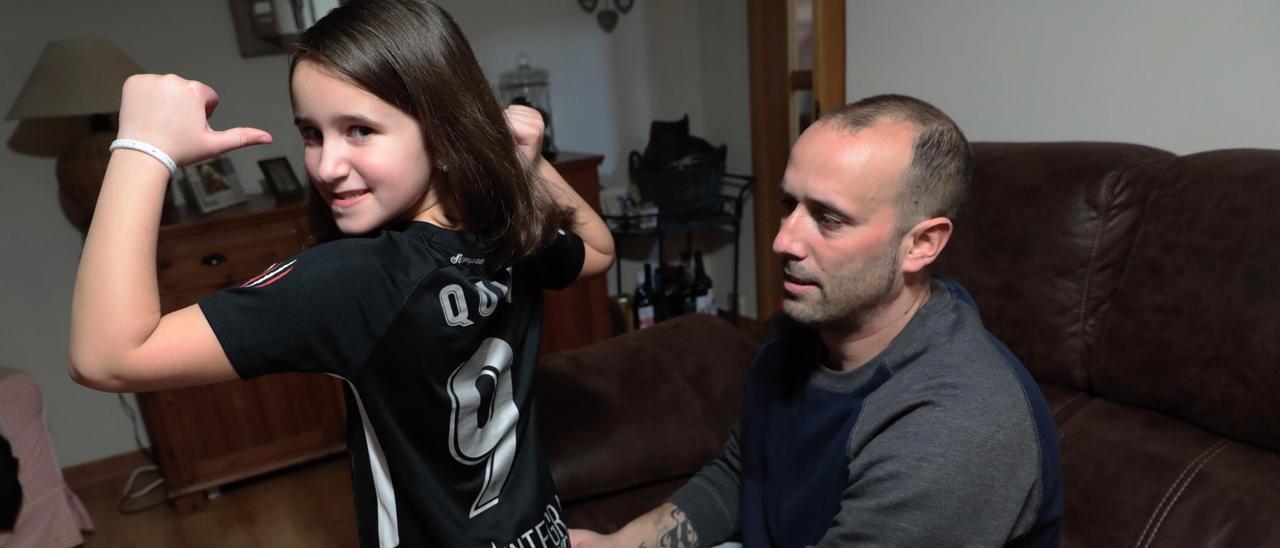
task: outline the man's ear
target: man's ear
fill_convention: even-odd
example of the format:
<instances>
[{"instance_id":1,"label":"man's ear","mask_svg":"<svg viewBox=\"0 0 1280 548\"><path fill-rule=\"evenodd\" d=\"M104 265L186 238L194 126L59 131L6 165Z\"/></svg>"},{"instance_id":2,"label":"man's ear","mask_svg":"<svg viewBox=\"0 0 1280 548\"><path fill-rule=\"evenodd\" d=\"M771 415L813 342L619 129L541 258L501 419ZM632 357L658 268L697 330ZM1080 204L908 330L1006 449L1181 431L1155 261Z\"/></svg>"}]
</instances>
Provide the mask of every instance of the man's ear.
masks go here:
<instances>
[{"instance_id":1,"label":"man's ear","mask_svg":"<svg viewBox=\"0 0 1280 548\"><path fill-rule=\"evenodd\" d=\"M953 227L951 220L944 217L934 217L920 222L910 229L904 237L903 242L905 249L902 255L902 268L905 273L916 273L922 271L936 259L945 247L952 233Z\"/></svg>"}]
</instances>

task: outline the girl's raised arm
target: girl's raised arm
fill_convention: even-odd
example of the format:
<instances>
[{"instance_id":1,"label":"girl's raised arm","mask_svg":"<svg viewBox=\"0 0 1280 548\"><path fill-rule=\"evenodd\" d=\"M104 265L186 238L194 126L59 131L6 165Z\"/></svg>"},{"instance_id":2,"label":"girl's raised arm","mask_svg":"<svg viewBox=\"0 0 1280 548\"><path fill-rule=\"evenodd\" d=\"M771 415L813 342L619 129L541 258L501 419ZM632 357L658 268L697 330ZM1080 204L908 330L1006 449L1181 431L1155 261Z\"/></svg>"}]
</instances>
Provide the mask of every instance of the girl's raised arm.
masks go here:
<instances>
[{"instance_id":1,"label":"girl's raised arm","mask_svg":"<svg viewBox=\"0 0 1280 548\"><path fill-rule=\"evenodd\" d=\"M70 337L69 367L72 378L87 386L104 391L144 391L229 380L237 377L207 321L196 305L161 316L156 268L156 248L160 216L171 165L182 166L216 156L241 147L271 142L269 133L248 127L215 132L207 123L219 100L210 87L172 75L137 75L127 79L122 92L119 139L130 140L132 148L117 148L112 154L79 265L73 294Z\"/></svg>"},{"instance_id":2,"label":"girl's raised arm","mask_svg":"<svg viewBox=\"0 0 1280 548\"><path fill-rule=\"evenodd\" d=\"M507 107L505 112L506 118L522 154L536 162L539 175L548 182L557 201L575 210L574 231L583 241L585 249L584 263L578 279L597 275L607 271L613 263L615 253L614 242L610 231L591 205L587 204L540 153L544 124L541 114L532 108L516 105Z\"/></svg>"},{"instance_id":3,"label":"girl's raised arm","mask_svg":"<svg viewBox=\"0 0 1280 548\"><path fill-rule=\"evenodd\" d=\"M578 279L594 276L606 272L611 266L615 258L614 240L607 226L591 206L582 199L545 158L540 158L538 165L539 175L550 184L558 202L575 208L574 231L583 241L585 250L584 263Z\"/></svg>"}]
</instances>

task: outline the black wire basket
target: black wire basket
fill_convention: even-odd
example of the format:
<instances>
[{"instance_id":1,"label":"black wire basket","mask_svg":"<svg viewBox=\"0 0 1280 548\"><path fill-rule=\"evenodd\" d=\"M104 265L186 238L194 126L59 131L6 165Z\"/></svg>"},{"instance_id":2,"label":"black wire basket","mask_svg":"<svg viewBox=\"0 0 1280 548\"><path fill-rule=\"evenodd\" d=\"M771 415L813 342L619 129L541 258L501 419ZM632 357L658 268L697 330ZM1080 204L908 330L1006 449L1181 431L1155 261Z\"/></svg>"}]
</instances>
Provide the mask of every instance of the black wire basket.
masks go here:
<instances>
[{"instance_id":1,"label":"black wire basket","mask_svg":"<svg viewBox=\"0 0 1280 548\"><path fill-rule=\"evenodd\" d=\"M629 157L629 174L632 181L637 187L642 201L651 202L659 208L659 217L662 222L686 220L717 213L722 203L720 190L725 171L723 162L728 149L723 145L711 155L692 155L666 166L657 166L645 161L640 153L632 151Z\"/></svg>"}]
</instances>

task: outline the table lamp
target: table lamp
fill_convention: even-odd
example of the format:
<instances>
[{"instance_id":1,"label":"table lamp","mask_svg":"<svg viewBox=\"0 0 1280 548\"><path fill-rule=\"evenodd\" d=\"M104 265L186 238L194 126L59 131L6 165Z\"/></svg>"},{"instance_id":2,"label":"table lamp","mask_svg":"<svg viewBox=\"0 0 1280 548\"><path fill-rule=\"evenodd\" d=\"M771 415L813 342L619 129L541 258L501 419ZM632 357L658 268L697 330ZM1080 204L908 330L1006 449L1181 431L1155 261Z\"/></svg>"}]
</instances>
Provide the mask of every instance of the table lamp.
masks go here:
<instances>
[{"instance_id":1,"label":"table lamp","mask_svg":"<svg viewBox=\"0 0 1280 548\"><path fill-rule=\"evenodd\" d=\"M118 114L123 83L131 75L143 72L141 68L107 40L99 39L52 40L46 47L5 119L23 121L8 145L19 152L34 152L40 148L36 141L45 141L45 147L61 148L57 154L56 173L59 186L59 203L68 220L83 234L87 232L110 154L107 148L117 133L112 116ZM67 132L74 132L74 138L67 140Z\"/></svg>"}]
</instances>

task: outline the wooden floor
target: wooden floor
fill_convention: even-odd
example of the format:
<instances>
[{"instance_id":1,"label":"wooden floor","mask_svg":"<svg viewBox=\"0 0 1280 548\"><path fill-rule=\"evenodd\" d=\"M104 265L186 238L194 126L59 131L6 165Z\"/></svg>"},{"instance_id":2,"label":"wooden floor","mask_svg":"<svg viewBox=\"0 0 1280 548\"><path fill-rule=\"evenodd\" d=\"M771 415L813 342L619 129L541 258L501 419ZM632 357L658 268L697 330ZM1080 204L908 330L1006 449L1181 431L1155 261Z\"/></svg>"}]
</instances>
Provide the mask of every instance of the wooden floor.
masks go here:
<instances>
[{"instance_id":1,"label":"wooden floor","mask_svg":"<svg viewBox=\"0 0 1280 548\"><path fill-rule=\"evenodd\" d=\"M75 488L95 523L96 531L86 535L86 548L215 547L350 547L356 545L356 529L349 469L345 454L222 488L220 496L210 501L204 510L182 517L168 503L134 515L122 515L117 509L126 476ZM161 500L163 496L159 491L129 502L129 507L141 507ZM143 486L156 476L146 475Z\"/></svg>"}]
</instances>

